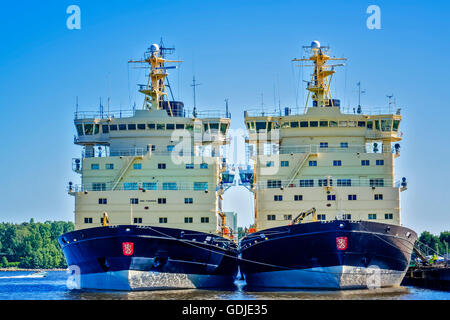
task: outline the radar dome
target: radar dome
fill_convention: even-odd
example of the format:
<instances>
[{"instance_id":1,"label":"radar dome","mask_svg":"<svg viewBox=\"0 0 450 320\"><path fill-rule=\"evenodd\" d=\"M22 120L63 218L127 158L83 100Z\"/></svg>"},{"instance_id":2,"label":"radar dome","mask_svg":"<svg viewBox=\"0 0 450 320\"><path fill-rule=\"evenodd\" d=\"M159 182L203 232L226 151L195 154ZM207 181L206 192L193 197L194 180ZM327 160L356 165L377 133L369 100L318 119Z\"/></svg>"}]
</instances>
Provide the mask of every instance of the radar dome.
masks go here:
<instances>
[{"instance_id":1,"label":"radar dome","mask_svg":"<svg viewBox=\"0 0 450 320\"><path fill-rule=\"evenodd\" d=\"M156 44L152 44L150 48L150 51L153 52L159 51L159 46Z\"/></svg>"},{"instance_id":2,"label":"radar dome","mask_svg":"<svg viewBox=\"0 0 450 320\"><path fill-rule=\"evenodd\" d=\"M314 40L311 44L312 49L316 49L320 48L320 42L316 40Z\"/></svg>"}]
</instances>

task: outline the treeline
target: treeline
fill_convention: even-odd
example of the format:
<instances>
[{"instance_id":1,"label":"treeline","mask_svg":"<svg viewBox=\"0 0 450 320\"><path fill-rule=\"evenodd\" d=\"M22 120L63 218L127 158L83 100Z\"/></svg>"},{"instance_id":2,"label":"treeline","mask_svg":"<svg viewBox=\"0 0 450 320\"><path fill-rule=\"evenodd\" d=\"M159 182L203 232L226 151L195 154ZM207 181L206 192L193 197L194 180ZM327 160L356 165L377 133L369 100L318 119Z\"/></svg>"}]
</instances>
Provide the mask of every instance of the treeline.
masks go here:
<instances>
[{"instance_id":1,"label":"treeline","mask_svg":"<svg viewBox=\"0 0 450 320\"><path fill-rule=\"evenodd\" d=\"M447 231L441 232L439 236L434 235L427 231L423 231L418 239L419 241L427 246L432 249L432 250L429 250L428 254L434 254L433 250L441 255L443 255L447 253L448 247L450 243L450 231Z\"/></svg>"},{"instance_id":2,"label":"treeline","mask_svg":"<svg viewBox=\"0 0 450 320\"><path fill-rule=\"evenodd\" d=\"M29 223L16 224L4 223L0 223L0 267L14 267L36 269L67 268L65 259L56 239L62 234L74 230L74 224L71 222L53 222L47 221L43 223L35 223L32 218Z\"/></svg>"}]
</instances>

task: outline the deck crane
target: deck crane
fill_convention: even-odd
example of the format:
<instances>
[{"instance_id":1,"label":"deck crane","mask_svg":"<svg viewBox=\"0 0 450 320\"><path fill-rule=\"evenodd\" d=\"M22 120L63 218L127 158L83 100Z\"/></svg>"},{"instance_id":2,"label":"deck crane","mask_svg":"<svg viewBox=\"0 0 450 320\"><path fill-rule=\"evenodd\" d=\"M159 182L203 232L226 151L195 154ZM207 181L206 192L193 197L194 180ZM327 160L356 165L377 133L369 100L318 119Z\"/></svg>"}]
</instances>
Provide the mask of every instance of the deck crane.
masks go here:
<instances>
[{"instance_id":1,"label":"deck crane","mask_svg":"<svg viewBox=\"0 0 450 320\"><path fill-rule=\"evenodd\" d=\"M302 223L304 218L305 218L311 214L313 215L313 220L314 222L317 221L316 210L314 207L306 211L302 212L295 217L289 224L290 225L296 225L294 224Z\"/></svg>"}]
</instances>

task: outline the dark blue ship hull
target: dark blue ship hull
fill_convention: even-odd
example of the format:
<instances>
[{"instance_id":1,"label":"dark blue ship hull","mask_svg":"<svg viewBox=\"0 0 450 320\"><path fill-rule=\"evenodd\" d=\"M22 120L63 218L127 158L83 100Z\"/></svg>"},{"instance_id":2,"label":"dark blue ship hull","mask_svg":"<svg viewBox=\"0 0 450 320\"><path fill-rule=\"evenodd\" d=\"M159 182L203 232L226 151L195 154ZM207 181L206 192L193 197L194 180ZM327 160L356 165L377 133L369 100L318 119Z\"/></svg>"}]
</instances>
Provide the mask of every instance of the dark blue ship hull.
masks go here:
<instances>
[{"instance_id":1,"label":"dark blue ship hull","mask_svg":"<svg viewBox=\"0 0 450 320\"><path fill-rule=\"evenodd\" d=\"M238 267L237 260L238 251L235 243L222 237L195 231L169 228L121 225L84 229L64 234L58 240L67 261L69 268L73 273L71 280L75 288L117 290L141 290L183 288L223 288L233 286Z\"/></svg>"},{"instance_id":2,"label":"dark blue ship hull","mask_svg":"<svg viewBox=\"0 0 450 320\"><path fill-rule=\"evenodd\" d=\"M414 244L418 235L412 230L400 226L364 221L357 222L341 220L326 222L314 222L267 229L247 236L240 242L240 269L244 276L249 287L307 288L322 289L349 289L396 286L400 284L407 270Z\"/></svg>"}]
</instances>

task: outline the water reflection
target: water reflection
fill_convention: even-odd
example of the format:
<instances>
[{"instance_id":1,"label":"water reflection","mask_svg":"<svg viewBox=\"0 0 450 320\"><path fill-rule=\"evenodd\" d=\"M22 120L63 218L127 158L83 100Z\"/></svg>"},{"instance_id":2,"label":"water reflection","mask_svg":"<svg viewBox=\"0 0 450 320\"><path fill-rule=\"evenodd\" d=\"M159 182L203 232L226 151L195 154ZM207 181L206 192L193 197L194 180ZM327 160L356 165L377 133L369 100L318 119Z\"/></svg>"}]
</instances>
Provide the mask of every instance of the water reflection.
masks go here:
<instances>
[{"instance_id":1,"label":"water reflection","mask_svg":"<svg viewBox=\"0 0 450 320\"><path fill-rule=\"evenodd\" d=\"M66 299L77 300L259 300L257 299L282 300L356 300L379 299L386 300L407 299L410 293L410 289L406 287L384 288L369 290L322 291L308 290L260 290L249 288L245 285L245 281L236 281L236 290L206 290L194 289L172 290L144 291L138 291L128 292L122 291L110 292L91 290L75 290L66 292Z\"/></svg>"}]
</instances>

